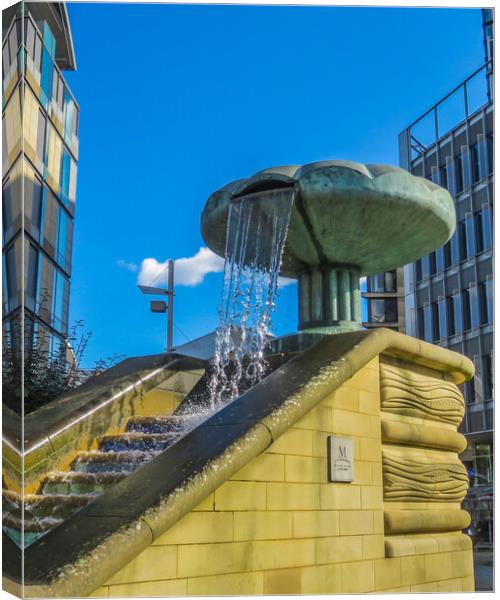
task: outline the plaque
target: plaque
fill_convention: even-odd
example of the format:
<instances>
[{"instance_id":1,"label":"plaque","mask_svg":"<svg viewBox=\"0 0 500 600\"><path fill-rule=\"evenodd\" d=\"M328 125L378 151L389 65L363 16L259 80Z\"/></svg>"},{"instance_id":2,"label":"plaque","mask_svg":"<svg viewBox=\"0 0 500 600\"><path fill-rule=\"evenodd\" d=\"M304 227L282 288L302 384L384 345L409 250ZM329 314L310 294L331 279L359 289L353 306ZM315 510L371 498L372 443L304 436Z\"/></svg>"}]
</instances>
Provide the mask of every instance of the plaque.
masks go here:
<instances>
[{"instance_id":1,"label":"plaque","mask_svg":"<svg viewBox=\"0 0 500 600\"><path fill-rule=\"evenodd\" d=\"M329 481L334 482L352 482L354 474L353 440L350 438L334 436L328 436L328 453L329 475Z\"/></svg>"}]
</instances>

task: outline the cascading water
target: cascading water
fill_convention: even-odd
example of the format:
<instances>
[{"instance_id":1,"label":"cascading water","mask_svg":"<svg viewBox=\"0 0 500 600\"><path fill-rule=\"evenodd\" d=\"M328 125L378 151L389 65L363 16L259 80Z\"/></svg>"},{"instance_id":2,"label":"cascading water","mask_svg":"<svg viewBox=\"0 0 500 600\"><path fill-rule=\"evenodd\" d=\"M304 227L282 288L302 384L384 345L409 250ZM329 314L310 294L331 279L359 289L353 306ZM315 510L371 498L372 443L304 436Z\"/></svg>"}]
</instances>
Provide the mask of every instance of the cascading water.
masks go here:
<instances>
[{"instance_id":1,"label":"cascading water","mask_svg":"<svg viewBox=\"0 0 500 600\"><path fill-rule=\"evenodd\" d=\"M271 326L271 318L274 311L278 285L278 277L295 191L288 188L264 193L250 194L232 202L229 208L227 229L223 286L219 315L219 324L216 335L214 364L209 386L210 402L212 409L236 397L241 388L253 385L262 378L266 370L264 352Z\"/></svg>"}]
</instances>

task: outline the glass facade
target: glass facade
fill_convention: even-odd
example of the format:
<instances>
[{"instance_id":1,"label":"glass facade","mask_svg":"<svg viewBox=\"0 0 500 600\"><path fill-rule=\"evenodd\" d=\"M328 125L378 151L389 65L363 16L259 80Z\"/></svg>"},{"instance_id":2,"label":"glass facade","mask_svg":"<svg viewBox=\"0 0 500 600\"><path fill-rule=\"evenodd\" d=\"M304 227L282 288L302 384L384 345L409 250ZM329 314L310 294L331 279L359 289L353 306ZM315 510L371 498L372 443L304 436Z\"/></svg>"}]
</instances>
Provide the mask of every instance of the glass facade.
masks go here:
<instances>
[{"instance_id":1,"label":"glass facade","mask_svg":"<svg viewBox=\"0 0 500 600\"><path fill-rule=\"evenodd\" d=\"M56 41L47 23L38 19L36 23L29 11L29 4L23 4L11 23L4 38L2 50L3 70L2 98L3 102L2 131L4 144L2 190L3 198L3 254L4 276L3 311L4 323L13 320L24 303L25 314L47 333L49 339L63 340L68 331L68 316L78 152L78 131L79 109L56 61Z\"/></svg>"},{"instance_id":2,"label":"glass facade","mask_svg":"<svg viewBox=\"0 0 500 600\"><path fill-rule=\"evenodd\" d=\"M404 302L403 269L398 269L385 272L378 273L368 276L361 286L362 304L362 315L363 325L368 328L379 327L385 327L394 329L405 332L404 317Z\"/></svg>"},{"instance_id":3,"label":"glass facade","mask_svg":"<svg viewBox=\"0 0 500 600\"><path fill-rule=\"evenodd\" d=\"M491 481L491 453L493 422L493 271L492 261L493 211L493 99L491 54L486 54L487 63L400 135L400 164L415 175L430 179L449 190L455 201L457 228L450 240L435 253L405 267L405 290L407 333L468 356L475 364L475 378L462 387L466 403L466 414L460 430L468 437L468 446L463 459L480 475L471 480L476 486ZM439 120L444 103L448 108L451 97L462 98L446 128L439 128ZM483 9L486 50L491 49L493 31L492 26L493 12ZM426 122L432 123L425 139L417 138Z\"/></svg>"}]
</instances>

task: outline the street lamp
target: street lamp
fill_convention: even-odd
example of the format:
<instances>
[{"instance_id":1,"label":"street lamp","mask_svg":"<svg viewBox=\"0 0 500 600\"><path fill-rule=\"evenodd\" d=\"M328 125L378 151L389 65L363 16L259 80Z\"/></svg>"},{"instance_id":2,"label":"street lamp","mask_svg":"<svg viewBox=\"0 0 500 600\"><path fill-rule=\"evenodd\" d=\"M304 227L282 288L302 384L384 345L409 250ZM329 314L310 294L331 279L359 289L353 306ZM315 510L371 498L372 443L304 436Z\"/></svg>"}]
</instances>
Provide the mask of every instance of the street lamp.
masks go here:
<instances>
[{"instance_id":1,"label":"street lamp","mask_svg":"<svg viewBox=\"0 0 500 600\"><path fill-rule=\"evenodd\" d=\"M168 262L168 282L167 289L152 286L138 285L139 288L143 294L147 295L168 296L168 302L157 300L152 300L150 304L151 311L157 313L164 313L168 311L167 326L167 344L166 351L169 352L173 349L173 322L174 300L174 261L170 260Z\"/></svg>"}]
</instances>

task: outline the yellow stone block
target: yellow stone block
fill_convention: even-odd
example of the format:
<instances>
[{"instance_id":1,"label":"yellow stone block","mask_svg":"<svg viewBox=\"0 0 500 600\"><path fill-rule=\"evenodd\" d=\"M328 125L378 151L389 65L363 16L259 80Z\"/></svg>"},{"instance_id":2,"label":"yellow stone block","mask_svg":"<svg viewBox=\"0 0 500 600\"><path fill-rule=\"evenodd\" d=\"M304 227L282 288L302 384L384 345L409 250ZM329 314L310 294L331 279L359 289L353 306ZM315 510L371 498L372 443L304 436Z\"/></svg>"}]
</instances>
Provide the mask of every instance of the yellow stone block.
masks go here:
<instances>
[{"instance_id":1,"label":"yellow stone block","mask_svg":"<svg viewBox=\"0 0 500 600\"><path fill-rule=\"evenodd\" d=\"M333 409L333 430L335 434L353 436L367 437L381 439L381 433L380 419L378 416Z\"/></svg>"},{"instance_id":2,"label":"yellow stone block","mask_svg":"<svg viewBox=\"0 0 500 600\"><path fill-rule=\"evenodd\" d=\"M94 598L99 598L108 597L109 593L109 586L100 586L100 587L90 594L89 597Z\"/></svg>"},{"instance_id":3,"label":"yellow stone block","mask_svg":"<svg viewBox=\"0 0 500 600\"><path fill-rule=\"evenodd\" d=\"M382 558L384 559L375 560L374 564L375 566L375 589L378 591L382 591L386 589L395 588L402 585L401 575L400 560L399 558Z\"/></svg>"},{"instance_id":4,"label":"yellow stone block","mask_svg":"<svg viewBox=\"0 0 500 600\"><path fill-rule=\"evenodd\" d=\"M381 463L381 459L382 447L380 439L368 438L360 438L360 454L359 458L363 461L368 461Z\"/></svg>"},{"instance_id":5,"label":"yellow stone block","mask_svg":"<svg viewBox=\"0 0 500 600\"><path fill-rule=\"evenodd\" d=\"M315 560L315 541L311 539L294 539L292 540L284 540L256 541L252 543L252 570L265 570L305 566L314 564Z\"/></svg>"},{"instance_id":6,"label":"yellow stone block","mask_svg":"<svg viewBox=\"0 0 500 600\"><path fill-rule=\"evenodd\" d=\"M378 390L372 391L361 390L358 392L359 402L359 412L374 415L380 415L380 396Z\"/></svg>"},{"instance_id":7,"label":"yellow stone block","mask_svg":"<svg viewBox=\"0 0 500 600\"><path fill-rule=\"evenodd\" d=\"M303 567L301 571L301 594L333 594L341 592L342 588L342 566L339 564L334 564L330 565L326 565L307 567Z\"/></svg>"},{"instance_id":8,"label":"yellow stone block","mask_svg":"<svg viewBox=\"0 0 500 600\"><path fill-rule=\"evenodd\" d=\"M267 510L318 510L320 507L320 484L296 483L267 483Z\"/></svg>"},{"instance_id":9,"label":"yellow stone block","mask_svg":"<svg viewBox=\"0 0 500 600\"><path fill-rule=\"evenodd\" d=\"M373 471L371 462L359 461L355 461L354 470L354 483L360 485L373 485Z\"/></svg>"},{"instance_id":10,"label":"yellow stone block","mask_svg":"<svg viewBox=\"0 0 500 600\"><path fill-rule=\"evenodd\" d=\"M337 536L339 533L339 511L325 511L301 511L293 513L293 536L298 538L307 537L320 537Z\"/></svg>"},{"instance_id":11,"label":"yellow stone block","mask_svg":"<svg viewBox=\"0 0 500 600\"><path fill-rule=\"evenodd\" d=\"M264 584L263 593L267 595L300 594L301 592L301 568L296 568L292 569L281 569L263 572L264 580Z\"/></svg>"},{"instance_id":12,"label":"yellow stone block","mask_svg":"<svg viewBox=\"0 0 500 600\"><path fill-rule=\"evenodd\" d=\"M472 576L474 572L473 561L473 554L471 550L462 550L464 551L452 552L452 578L461 577Z\"/></svg>"},{"instance_id":13,"label":"yellow stone block","mask_svg":"<svg viewBox=\"0 0 500 600\"><path fill-rule=\"evenodd\" d=\"M361 536L347 536L339 537L329 537L316 539L316 562L321 564L332 563L344 563L362 560L363 549Z\"/></svg>"},{"instance_id":14,"label":"yellow stone block","mask_svg":"<svg viewBox=\"0 0 500 600\"><path fill-rule=\"evenodd\" d=\"M438 582L431 582L429 583L422 583L410 586L410 591L413 592L435 592L439 591L438 588Z\"/></svg>"},{"instance_id":15,"label":"yellow stone block","mask_svg":"<svg viewBox=\"0 0 500 600\"><path fill-rule=\"evenodd\" d=\"M110 585L137 582L144 582L156 580L172 579L177 576L177 546L150 546L109 579L105 584Z\"/></svg>"},{"instance_id":16,"label":"yellow stone block","mask_svg":"<svg viewBox=\"0 0 500 600\"><path fill-rule=\"evenodd\" d=\"M285 477L285 456L277 454L270 454L266 452L256 457L248 464L231 477L231 480L269 481L284 481Z\"/></svg>"},{"instance_id":17,"label":"yellow stone block","mask_svg":"<svg viewBox=\"0 0 500 600\"><path fill-rule=\"evenodd\" d=\"M376 534L380 534L384 533L384 522L383 511L374 511L373 517L374 521L374 533Z\"/></svg>"},{"instance_id":18,"label":"yellow stone block","mask_svg":"<svg viewBox=\"0 0 500 600\"><path fill-rule=\"evenodd\" d=\"M362 593L373 592L375 587L374 574L374 561L362 561L360 562L346 562L342 564L342 592L347 593Z\"/></svg>"},{"instance_id":19,"label":"yellow stone block","mask_svg":"<svg viewBox=\"0 0 500 600\"><path fill-rule=\"evenodd\" d=\"M264 510L266 507L266 483L262 482L249 482L227 481L215 491L215 511L236 510Z\"/></svg>"},{"instance_id":20,"label":"yellow stone block","mask_svg":"<svg viewBox=\"0 0 500 600\"><path fill-rule=\"evenodd\" d=\"M452 578L452 568L451 553L440 553L436 554L425 556L425 580L428 582Z\"/></svg>"},{"instance_id":21,"label":"yellow stone block","mask_svg":"<svg viewBox=\"0 0 500 600\"><path fill-rule=\"evenodd\" d=\"M459 577L455 579L450 579L438 582L438 592L462 592L462 581Z\"/></svg>"},{"instance_id":22,"label":"yellow stone block","mask_svg":"<svg viewBox=\"0 0 500 600\"><path fill-rule=\"evenodd\" d=\"M153 597L182 596L187 595L187 583L186 579L174 579L168 580L153 581L138 583L133 583L122 585L117 585L109 586L109 597Z\"/></svg>"},{"instance_id":23,"label":"yellow stone block","mask_svg":"<svg viewBox=\"0 0 500 600\"><path fill-rule=\"evenodd\" d=\"M361 508L361 488L352 484L336 483L321 485L320 491L321 505L321 510L355 510Z\"/></svg>"},{"instance_id":24,"label":"yellow stone block","mask_svg":"<svg viewBox=\"0 0 500 600\"><path fill-rule=\"evenodd\" d=\"M379 374L378 370L363 368L358 371L348 380L343 384L347 387L359 390L372 391L376 392L379 388Z\"/></svg>"},{"instance_id":25,"label":"yellow stone block","mask_svg":"<svg viewBox=\"0 0 500 600\"><path fill-rule=\"evenodd\" d=\"M154 545L161 545L178 544L227 542L233 540L233 513L213 512L206 514L202 512L191 512L186 515L172 527L154 541Z\"/></svg>"},{"instance_id":26,"label":"yellow stone block","mask_svg":"<svg viewBox=\"0 0 500 600\"><path fill-rule=\"evenodd\" d=\"M327 458L295 456L285 456L285 480L292 482L300 482L323 483L328 481L328 475Z\"/></svg>"},{"instance_id":27,"label":"yellow stone block","mask_svg":"<svg viewBox=\"0 0 500 600\"><path fill-rule=\"evenodd\" d=\"M310 430L298 429L290 428L274 442L265 452L272 453L308 456L313 456L312 446L313 432Z\"/></svg>"},{"instance_id":28,"label":"yellow stone block","mask_svg":"<svg viewBox=\"0 0 500 600\"><path fill-rule=\"evenodd\" d=\"M200 596L259 595L263 593L263 573L248 572L246 573L241 573L220 575L204 577L191 578L187 580L187 595Z\"/></svg>"},{"instance_id":29,"label":"yellow stone block","mask_svg":"<svg viewBox=\"0 0 500 600\"><path fill-rule=\"evenodd\" d=\"M346 535L352 535L373 534L373 515L372 511L347 510L339 512L339 532L341 536Z\"/></svg>"},{"instance_id":30,"label":"yellow stone block","mask_svg":"<svg viewBox=\"0 0 500 600\"><path fill-rule=\"evenodd\" d=\"M366 535L362 536L363 554L363 559L379 559L385 557L384 536L381 534L373 534L371 535Z\"/></svg>"},{"instance_id":31,"label":"yellow stone block","mask_svg":"<svg viewBox=\"0 0 500 600\"><path fill-rule=\"evenodd\" d=\"M376 485L382 486L383 484L383 474L382 465L381 461L379 462L374 462L372 463L372 467L373 477L372 475L373 484Z\"/></svg>"},{"instance_id":32,"label":"yellow stone block","mask_svg":"<svg viewBox=\"0 0 500 600\"><path fill-rule=\"evenodd\" d=\"M475 590L475 585L474 576L472 575L462 578L462 590L465 592L474 592Z\"/></svg>"},{"instance_id":33,"label":"yellow stone block","mask_svg":"<svg viewBox=\"0 0 500 600\"><path fill-rule=\"evenodd\" d=\"M214 509L215 497L215 493L213 492L208 496L201 502L195 507L191 510L196 511L213 511Z\"/></svg>"},{"instance_id":34,"label":"yellow stone block","mask_svg":"<svg viewBox=\"0 0 500 600\"><path fill-rule=\"evenodd\" d=\"M332 431L332 409L322 403L311 410L294 425L295 428L300 429L305 429L317 431L330 432Z\"/></svg>"},{"instance_id":35,"label":"yellow stone block","mask_svg":"<svg viewBox=\"0 0 500 600\"><path fill-rule=\"evenodd\" d=\"M221 543L216 546L212 544L194 545L184 545L178 547L178 577L184 578L233 573L238 573L251 570L252 552L252 542L235 542L233 543Z\"/></svg>"},{"instance_id":36,"label":"yellow stone block","mask_svg":"<svg viewBox=\"0 0 500 600\"><path fill-rule=\"evenodd\" d=\"M323 432L312 432L312 456L325 458L327 457L328 437L330 434Z\"/></svg>"},{"instance_id":37,"label":"yellow stone block","mask_svg":"<svg viewBox=\"0 0 500 600\"><path fill-rule=\"evenodd\" d=\"M401 581L403 585L411 585L423 582L425 581L425 557L420 555L421 556L405 556L400 558L401 572Z\"/></svg>"},{"instance_id":38,"label":"yellow stone block","mask_svg":"<svg viewBox=\"0 0 500 600\"><path fill-rule=\"evenodd\" d=\"M361 505L363 509L377 509L382 510L384 505L383 500L383 490L382 486L373 486L369 487L363 486L361 489Z\"/></svg>"},{"instance_id":39,"label":"yellow stone block","mask_svg":"<svg viewBox=\"0 0 500 600\"><path fill-rule=\"evenodd\" d=\"M324 404L332 408L347 410L353 412L359 412L359 400L358 391L344 386L342 386L331 394L326 397L322 402Z\"/></svg>"},{"instance_id":40,"label":"yellow stone block","mask_svg":"<svg viewBox=\"0 0 500 600\"><path fill-rule=\"evenodd\" d=\"M292 513L279 511L248 512L234 512L234 539L238 541L251 540L282 539L287 539L292 537Z\"/></svg>"}]
</instances>

